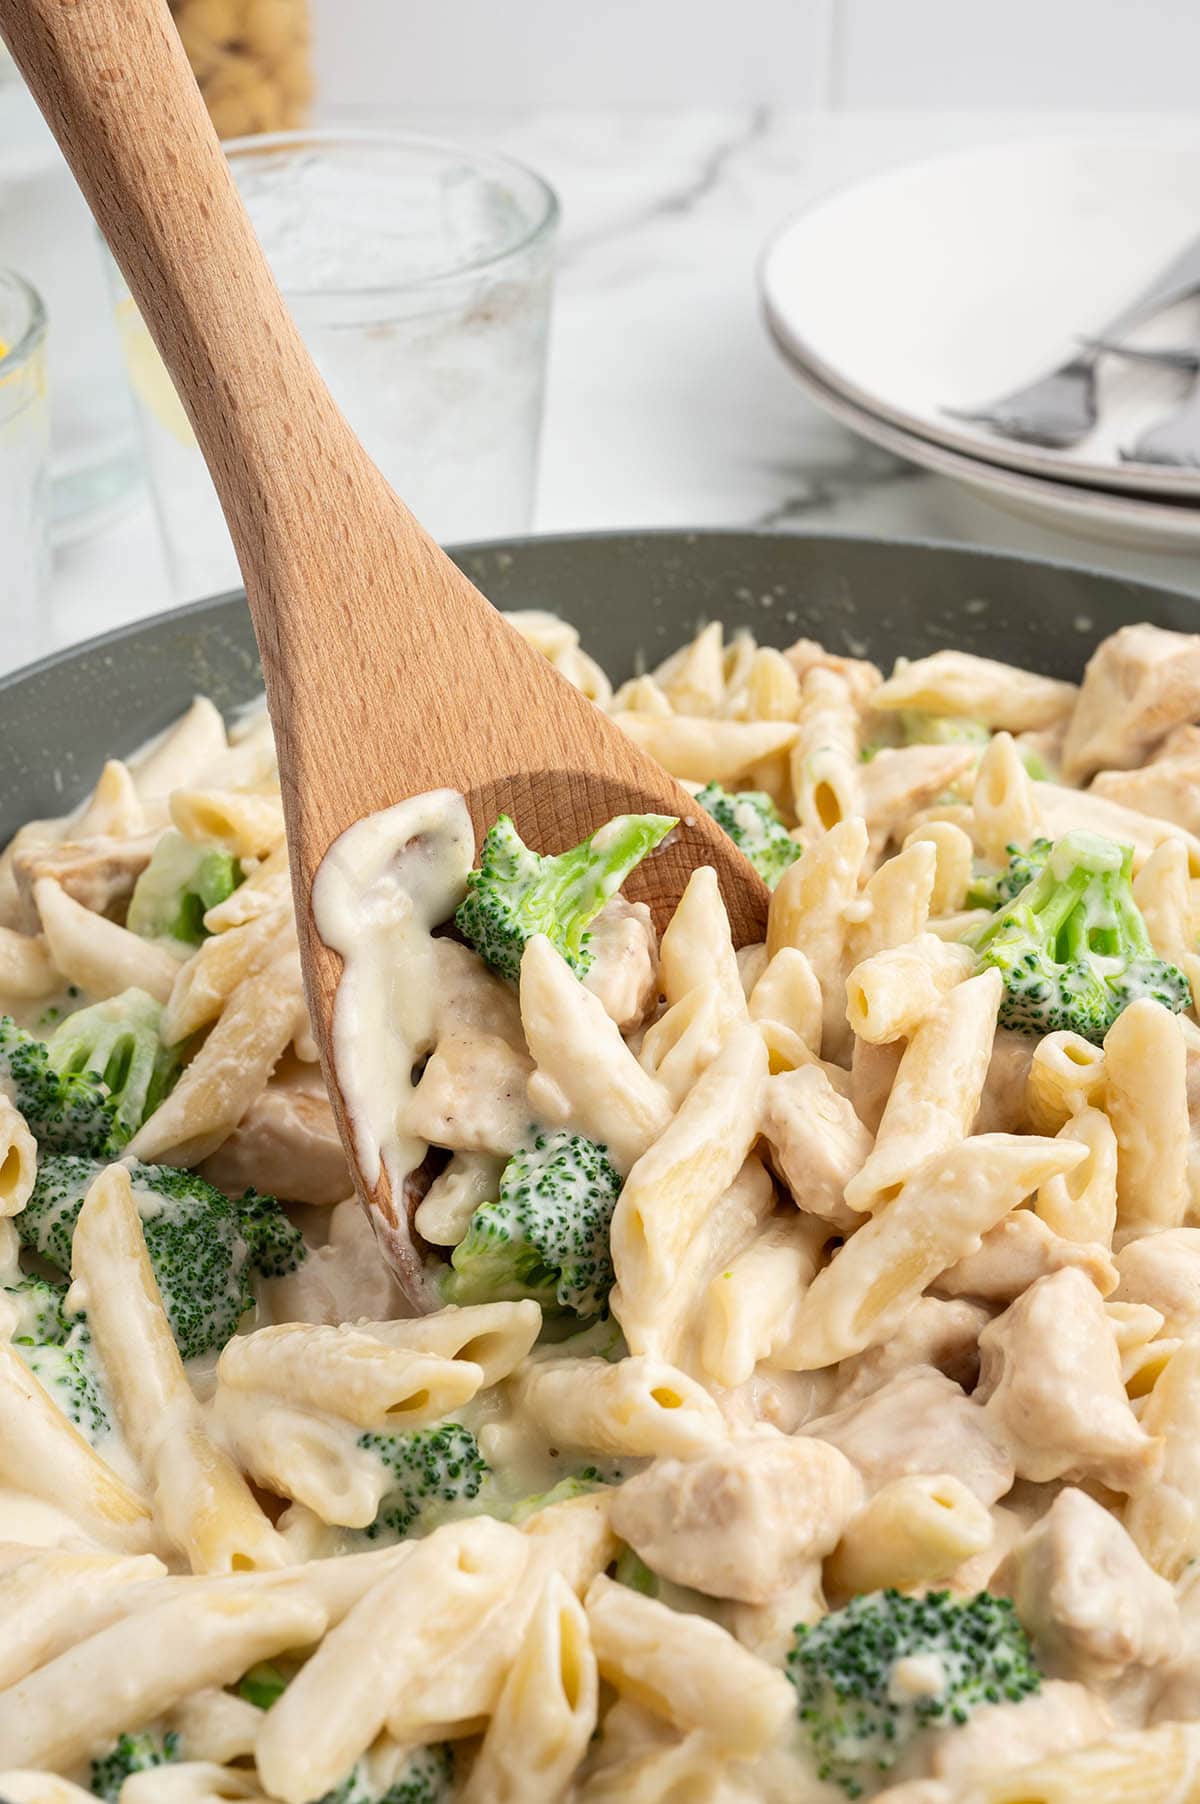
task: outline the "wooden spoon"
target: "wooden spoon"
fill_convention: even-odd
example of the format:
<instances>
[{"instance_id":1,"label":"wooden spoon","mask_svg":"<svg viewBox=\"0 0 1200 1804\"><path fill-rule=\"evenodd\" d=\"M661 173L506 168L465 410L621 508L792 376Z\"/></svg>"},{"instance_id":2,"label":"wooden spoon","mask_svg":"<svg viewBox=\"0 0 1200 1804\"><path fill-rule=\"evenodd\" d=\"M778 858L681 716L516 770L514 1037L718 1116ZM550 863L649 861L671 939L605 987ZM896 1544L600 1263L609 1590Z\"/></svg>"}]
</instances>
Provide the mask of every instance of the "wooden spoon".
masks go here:
<instances>
[{"instance_id":1,"label":"wooden spoon","mask_svg":"<svg viewBox=\"0 0 1200 1804\"><path fill-rule=\"evenodd\" d=\"M278 750L300 942L311 1011L333 1104L353 1164L353 1143L330 1055L330 1016L341 963L315 932L310 903L313 876L330 843L357 818L425 790L449 785L464 792L478 836L503 812L511 814L527 843L546 852L574 845L618 812L679 814L682 829L629 883L663 926L696 864L715 866L738 945L764 938L768 891L725 835L672 779L522 640L419 526L373 465L330 398L269 273L163 0L0 0L0 30L57 137L120 266L182 399L216 486L243 572ZM386 1178L366 1198L395 1257L409 1245L405 1204L390 1197Z\"/></svg>"}]
</instances>

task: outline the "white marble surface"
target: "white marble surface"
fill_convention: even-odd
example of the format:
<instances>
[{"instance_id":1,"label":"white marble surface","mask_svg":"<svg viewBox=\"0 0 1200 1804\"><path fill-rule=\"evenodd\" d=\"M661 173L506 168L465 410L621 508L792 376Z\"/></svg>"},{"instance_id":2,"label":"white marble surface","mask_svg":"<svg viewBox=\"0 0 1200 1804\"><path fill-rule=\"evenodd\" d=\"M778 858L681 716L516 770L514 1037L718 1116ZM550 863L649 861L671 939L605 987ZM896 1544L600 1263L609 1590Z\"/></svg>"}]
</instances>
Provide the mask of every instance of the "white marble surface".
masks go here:
<instances>
[{"instance_id":1,"label":"white marble surface","mask_svg":"<svg viewBox=\"0 0 1200 1804\"><path fill-rule=\"evenodd\" d=\"M807 198L874 169L951 146L1054 128L1044 115L800 115L746 109L662 114L552 112L480 118L441 112L404 123L506 148L538 167L558 188L565 208L536 529L550 531L656 525L743 525L949 539L1029 551L1137 575L1200 594L1200 567L1187 555L1117 547L1031 524L869 447L820 413L798 390L766 338L758 313L754 265L768 232ZM111 529L58 553L51 597L52 631L59 645L154 611L171 600L149 506L142 497Z\"/></svg>"}]
</instances>

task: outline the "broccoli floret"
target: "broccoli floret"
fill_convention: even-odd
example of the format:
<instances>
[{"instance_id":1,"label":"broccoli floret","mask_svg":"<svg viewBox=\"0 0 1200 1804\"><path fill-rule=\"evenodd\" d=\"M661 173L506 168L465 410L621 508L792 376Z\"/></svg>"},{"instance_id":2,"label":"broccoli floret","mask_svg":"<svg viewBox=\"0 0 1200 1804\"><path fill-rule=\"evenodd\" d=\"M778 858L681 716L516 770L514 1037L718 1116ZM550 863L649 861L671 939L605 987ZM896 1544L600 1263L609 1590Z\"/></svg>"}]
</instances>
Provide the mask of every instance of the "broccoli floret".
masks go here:
<instances>
[{"instance_id":1,"label":"broccoli floret","mask_svg":"<svg viewBox=\"0 0 1200 1804\"><path fill-rule=\"evenodd\" d=\"M623 1545L612 1570L615 1581L642 1595L653 1598L659 1597L661 1592L661 1582L658 1576L629 1545Z\"/></svg>"},{"instance_id":2,"label":"broccoli floret","mask_svg":"<svg viewBox=\"0 0 1200 1804\"><path fill-rule=\"evenodd\" d=\"M208 909L225 900L242 881L243 875L239 860L216 846L193 843L172 828L160 836L149 862L137 880L128 907L125 926L142 938L174 940L188 946L199 945L208 935L203 918Z\"/></svg>"},{"instance_id":3,"label":"broccoli floret","mask_svg":"<svg viewBox=\"0 0 1200 1804\"><path fill-rule=\"evenodd\" d=\"M185 1361L223 1348L254 1301L252 1278L256 1270L270 1276L295 1267L305 1255L304 1242L273 1199L251 1193L234 1203L192 1171L133 1163L129 1167L134 1196L141 1216L147 1249L175 1340ZM73 1229L88 1190L104 1166L86 1158L66 1155L42 1159L28 1206L16 1220L22 1242L65 1273L70 1272Z\"/></svg>"},{"instance_id":4,"label":"broccoli floret","mask_svg":"<svg viewBox=\"0 0 1200 1804\"><path fill-rule=\"evenodd\" d=\"M102 1083L113 1105L112 1138L117 1146L123 1146L165 1097L179 1072L179 1051L163 1047L159 1034L163 1007L142 989L133 988L69 1015L52 1033L46 1047L50 1068L64 1082L88 1074Z\"/></svg>"},{"instance_id":5,"label":"broccoli floret","mask_svg":"<svg viewBox=\"0 0 1200 1804\"><path fill-rule=\"evenodd\" d=\"M902 743L906 745L929 744L966 744L982 746L987 744L991 736L990 730L983 722L965 717L931 715L925 712L903 710L898 714Z\"/></svg>"},{"instance_id":6,"label":"broccoli floret","mask_svg":"<svg viewBox=\"0 0 1200 1804\"><path fill-rule=\"evenodd\" d=\"M92 1445L97 1445L112 1432L112 1412L106 1386L96 1361L90 1333L85 1318L79 1317L61 1342L38 1344L30 1340L14 1340L13 1348L62 1412Z\"/></svg>"},{"instance_id":7,"label":"broccoli floret","mask_svg":"<svg viewBox=\"0 0 1200 1804\"><path fill-rule=\"evenodd\" d=\"M798 1625L786 1670L797 1691L799 1719L816 1760L818 1774L855 1799L894 1766L913 1737L926 1729L959 1726L983 1703L1017 1702L1040 1689L1041 1678L1027 1637L1010 1602L983 1591L970 1600L954 1600L948 1591L916 1597L889 1590L858 1597L812 1626ZM920 1668L902 1673L902 1663L921 1660Z\"/></svg>"},{"instance_id":8,"label":"broccoli floret","mask_svg":"<svg viewBox=\"0 0 1200 1804\"><path fill-rule=\"evenodd\" d=\"M561 1479L547 1491L522 1498L511 1510L510 1519L513 1524L520 1525L546 1508L590 1494L604 1487L607 1481L596 1466L588 1466Z\"/></svg>"},{"instance_id":9,"label":"broccoli floret","mask_svg":"<svg viewBox=\"0 0 1200 1804\"><path fill-rule=\"evenodd\" d=\"M0 1017L0 1091L8 1095L23 1116L43 1152L84 1155L100 1160L116 1156L124 1142L115 1124L117 1105L101 1079L88 1070L78 1074L61 1074L52 1068L46 1045L19 1027L10 1016Z\"/></svg>"},{"instance_id":10,"label":"broccoli floret","mask_svg":"<svg viewBox=\"0 0 1200 1804\"><path fill-rule=\"evenodd\" d=\"M366 1769L366 1763L360 1762L341 1785L318 1800L315 1804L448 1804L453 1792L454 1774L454 1754L452 1744L442 1742L415 1749L404 1758L402 1768L381 1793Z\"/></svg>"},{"instance_id":11,"label":"broccoli floret","mask_svg":"<svg viewBox=\"0 0 1200 1804\"><path fill-rule=\"evenodd\" d=\"M980 955L981 968L997 967L1004 981L999 1023L1023 1034L1039 1036L1065 1028L1099 1044L1121 1011L1133 1000L1148 995L1176 1013L1191 1006L1190 987L1183 973L1157 956L1131 890L1132 850L1085 831L1074 831L1053 845L1040 872L969 941Z\"/></svg>"},{"instance_id":12,"label":"broccoli floret","mask_svg":"<svg viewBox=\"0 0 1200 1804\"><path fill-rule=\"evenodd\" d=\"M1053 848L1053 842L1045 837L1034 838L1027 849L1011 844L1006 847L1009 861L1004 870L997 872L978 871L973 877L966 896L966 905L971 908L986 908L993 910L1012 900L1042 872Z\"/></svg>"},{"instance_id":13,"label":"broccoli floret","mask_svg":"<svg viewBox=\"0 0 1200 1804\"><path fill-rule=\"evenodd\" d=\"M489 1472L473 1434L461 1424L449 1420L438 1425L395 1436L365 1433L357 1440L357 1447L376 1455L391 1479L374 1522L363 1532L372 1541L385 1533L404 1539L414 1530L423 1534L460 1511L460 1506L476 1499Z\"/></svg>"},{"instance_id":14,"label":"broccoli floret","mask_svg":"<svg viewBox=\"0 0 1200 1804\"><path fill-rule=\"evenodd\" d=\"M792 839L776 806L766 793L753 791L730 793L714 782L699 791L695 799L738 847L770 888L774 888L790 865L802 855L802 847Z\"/></svg>"},{"instance_id":15,"label":"broccoli floret","mask_svg":"<svg viewBox=\"0 0 1200 1804\"><path fill-rule=\"evenodd\" d=\"M286 1690L289 1680L274 1663L264 1661L257 1664L246 1672L236 1687L237 1695L257 1708L264 1711L268 1710Z\"/></svg>"},{"instance_id":16,"label":"broccoli floret","mask_svg":"<svg viewBox=\"0 0 1200 1804\"><path fill-rule=\"evenodd\" d=\"M246 1244L248 1264L258 1276L265 1279L285 1277L297 1269L306 1256L306 1247L301 1233L283 1212L275 1198L247 1190L235 1204L240 1232Z\"/></svg>"},{"instance_id":17,"label":"broccoli floret","mask_svg":"<svg viewBox=\"0 0 1200 1804\"><path fill-rule=\"evenodd\" d=\"M578 846L557 856L542 856L525 846L511 820L502 814L483 840L480 868L468 876L467 893L454 918L459 931L494 970L516 982L526 941L537 933L546 935L579 977L584 975L593 963L587 927L638 864L663 840L677 823L673 817L619 815Z\"/></svg>"},{"instance_id":18,"label":"broccoli floret","mask_svg":"<svg viewBox=\"0 0 1200 1804\"><path fill-rule=\"evenodd\" d=\"M452 1269L443 1282L445 1300L459 1304L533 1297L547 1307L556 1306L588 1318L603 1309L614 1280L608 1235L621 1181L604 1148L579 1135L559 1130L534 1133L531 1144L514 1152L501 1175L498 1201L484 1203L474 1212L465 1237L452 1254Z\"/></svg>"},{"instance_id":19,"label":"broccoli floret","mask_svg":"<svg viewBox=\"0 0 1200 1804\"><path fill-rule=\"evenodd\" d=\"M85 1316L68 1316L65 1305L67 1286L31 1275L0 1291L0 1296L11 1311L11 1345L60 1409L90 1443L97 1444L111 1432L112 1414L107 1389L96 1360Z\"/></svg>"},{"instance_id":20,"label":"broccoli floret","mask_svg":"<svg viewBox=\"0 0 1200 1804\"><path fill-rule=\"evenodd\" d=\"M11 1322L11 1340L25 1343L60 1346L65 1343L72 1324L65 1312L66 1285L54 1283L41 1277L23 1276L19 1281L0 1290Z\"/></svg>"},{"instance_id":21,"label":"broccoli floret","mask_svg":"<svg viewBox=\"0 0 1200 1804\"><path fill-rule=\"evenodd\" d=\"M108 1804L117 1804L124 1781L132 1774L175 1761L179 1758L179 1736L173 1732L167 1733L160 1743L149 1731L138 1734L122 1734L110 1752L102 1758L92 1761L90 1791Z\"/></svg>"}]
</instances>

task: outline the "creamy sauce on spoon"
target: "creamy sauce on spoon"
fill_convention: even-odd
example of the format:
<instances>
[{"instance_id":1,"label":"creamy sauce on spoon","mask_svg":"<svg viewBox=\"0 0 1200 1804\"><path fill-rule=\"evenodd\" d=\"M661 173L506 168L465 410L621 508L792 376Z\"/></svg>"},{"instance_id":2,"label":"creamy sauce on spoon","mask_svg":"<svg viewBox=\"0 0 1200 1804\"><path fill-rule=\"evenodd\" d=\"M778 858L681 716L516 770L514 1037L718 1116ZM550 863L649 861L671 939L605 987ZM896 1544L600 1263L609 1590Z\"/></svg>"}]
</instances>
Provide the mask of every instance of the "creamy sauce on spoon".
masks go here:
<instances>
[{"instance_id":1,"label":"creamy sauce on spoon","mask_svg":"<svg viewBox=\"0 0 1200 1804\"><path fill-rule=\"evenodd\" d=\"M444 789L421 794L355 822L331 845L316 873L311 897L320 937L345 961L333 1013L333 1052L337 1075L353 1129L357 1162L369 1187L386 1171L397 1210L401 1208L404 1180L424 1159L428 1147L405 1126L405 1111L413 1090L412 1071L434 1044L437 965L432 930L448 920L462 900L474 857L474 830L464 799L456 790Z\"/></svg>"}]
</instances>

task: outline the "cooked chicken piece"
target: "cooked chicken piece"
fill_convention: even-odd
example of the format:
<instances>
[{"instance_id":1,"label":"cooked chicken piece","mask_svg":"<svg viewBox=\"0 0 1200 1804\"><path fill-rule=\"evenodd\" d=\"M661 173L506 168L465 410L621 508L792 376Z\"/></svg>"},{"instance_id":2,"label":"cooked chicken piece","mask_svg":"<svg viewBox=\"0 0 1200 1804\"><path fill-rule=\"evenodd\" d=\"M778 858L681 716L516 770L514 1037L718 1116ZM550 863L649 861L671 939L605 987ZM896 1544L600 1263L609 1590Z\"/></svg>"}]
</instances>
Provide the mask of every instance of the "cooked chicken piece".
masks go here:
<instances>
[{"instance_id":1,"label":"cooked chicken piece","mask_svg":"<svg viewBox=\"0 0 1200 1804\"><path fill-rule=\"evenodd\" d=\"M583 980L586 987L601 1000L608 1015L625 1034L641 1024L655 996L657 981L657 939L650 911L644 902L631 903L618 895L611 899L589 927L589 946L594 960Z\"/></svg>"},{"instance_id":2,"label":"cooked chicken piece","mask_svg":"<svg viewBox=\"0 0 1200 1804\"><path fill-rule=\"evenodd\" d=\"M965 1395L959 1386L930 1366L910 1368L867 1397L806 1424L804 1431L836 1446L857 1466L870 1491L905 1473L952 1474L988 1506L1009 1491L1014 1477L1012 1458L997 1439L983 1411Z\"/></svg>"},{"instance_id":3,"label":"cooked chicken piece","mask_svg":"<svg viewBox=\"0 0 1200 1804\"><path fill-rule=\"evenodd\" d=\"M312 1251L295 1272L285 1277L266 1281L260 1289L268 1321L335 1324L358 1320L385 1321L410 1313L403 1294L380 1247L366 1211L353 1196L330 1210L328 1243Z\"/></svg>"},{"instance_id":4,"label":"cooked chicken piece","mask_svg":"<svg viewBox=\"0 0 1200 1804\"><path fill-rule=\"evenodd\" d=\"M1125 626L1104 640L1090 659L1064 744L1062 772L1069 782L1084 782L1100 769L1128 769L1140 764L1174 727L1200 718L1200 635L1181 634L1144 623Z\"/></svg>"},{"instance_id":5,"label":"cooked chicken piece","mask_svg":"<svg viewBox=\"0 0 1200 1804\"><path fill-rule=\"evenodd\" d=\"M862 769L863 806L870 830L872 850L877 852L912 825L912 816L954 786L972 768L978 748L956 744L944 745L935 744L881 749Z\"/></svg>"},{"instance_id":6,"label":"cooked chicken piece","mask_svg":"<svg viewBox=\"0 0 1200 1804\"><path fill-rule=\"evenodd\" d=\"M968 1390L977 1382L979 1365L977 1345L980 1333L992 1317L985 1307L963 1300L947 1301L927 1296L917 1300L894 1334L886 1341L844 1361L837 1367L836 1407L840 1409L876 1391L911 1366L931 1366Z\"/></svg>"},{"instance_id":7,"label":"cooked chicken piece","mask_svg":"<svg viewBox=\"0 0 1200 1804\"><path fill-rule=\"evenodd\" d=\"M801 638L782 653L801 682L810 669L821 668L832 671L845 679L850 688L853 700L860 709L867 704L871 695L883 682L882 672L871 662L830 652L815 640Z\"/></svg>"},{"instance_id":8,"label":"cooked chicken piece","mask_svg":"<svg viewBox=\"0 0 1200 1804\"><path fill-rule=\"evenodd\" d=\"M660 1576L710 1595L761 1604L801 1581L808 1567L830 1553L865 1497L862 1481L852 1464L835 1448L810 1436L789 1437L763 1429L758 1434L736 1438L693 1460L660 1459L613 1491L609 1512L612 1528Z\"/></svg>"},{"instance_id":9,"label":"cooked chicken piece","mask_svg":"<svg viewBox=\"0 0 1200 1804\"><path fill-rule=\"evenodd\" d=\"M41 877L53 877L67 894L90 911L109 917L122 915L138 877L146 867L160 834L153 832L133 838L92 837L81 841L64 841L48 846L35 846L14 856L13 867L24 913L35 912L32 898L33 884Z\"/></svg>"},{"instance_id":10,"label":"cooked chicken piece","mask_svg":"<svg viewBox=\"0 0 1200 1804\"><path fill-rule=\"evenodd\" d=\"M202 1165L201 1174L230 1195L250 1187L294 1202L329 1206L350 1195L354 1185L318 1066L286 1057L267 1086L254 1101L232 1134Z\"/></svg>"},{"instance_id":11,"label":"cooked chicken piece","mask_svg":"<svg viewBox=\"0 0 1200 1804\"><path fill-rule=\"evenodd\" d=\"M1118 1519L1081 1490L1069 1487L1060 1492L1050 1509L1018 1543L993 1575L990 1589L1011 1597L1047 1671L1094 1685L1116 1677L1130 1665L1159 1666L1177 1657L1183 1644L1173 1588L1149 1566Z\"/></svg>"},{"instance_id":12,"label":"cooked chicken piece","mask_svg":"<svg viewBox=\"0 0 1200 1804\"><path fill-rule=\"evenodd\" d=\"M1182 1644L1175 1658L1155 1676L1158 1681L1147 1703L1147 1718L1150 1723L1194 1721L1200 1717L1200 1565L1193 1563L1175 1587Z\"/></svg>"},{"instance_id":13,"label":"cooked chicken piece","mask_svg":"<svg viewBox=\"0 0 1200 1804\"><path fill-rule=\"evenodd\" d=\"M1148 1304L1161 1313L1163 1320L1161 1332L1164 1338L1180 1338L1195 1334L1200 1327L1200 1228L1183 1227L1145 1236L1127 1243L1114 1258L1120 1281L1114 1295L1115 1301Z\"/></svg>"},{"instance_id":14,"label":"cooked chicken piece","mask_svg":"<svg viewBox=\"0 0 1200 1804\"><path fill-rule=\"evenodd\" d=\"M931 1739L930 1764L934 1776L950 1784L954 1798L962 1797L964 1789L1056 1753L1066 1753L1104 1738L1113 1731L1113 1721L1103 1702L1079 1684L1053 1679L1016 1704L984 1705L974 1711L965 1725L949 1727Z\"/></svg>"},{"instance_id":15,"label":"cooked chicken piece","mask_svg":"<svg viewBox=\"0 0 1200 1804\"><path fill-rule=\"evenodd\" d=\"M1083 1272L1101 1296L1108 1296L1117 1288L1117 1270L1107 1250L1099 1244L1073 1242L1059 1236L1030 1209L1019 1208L984 1236L980 1248L952 1266L934 1282L937 1295L976 1298L985 1302L1008 1304L1023 1294L1036 1280L1063 1269L1076 1268Z\"/></svg>"},{"instance_id":16,"label":"cooked chicken piece","mask_svg":"<svg viewBox=\"0 0 1200 1804\"><path fill-rule=\"evenodd\" d=\"M862 1124L849 1101L837 1093L823 1069L815 1063L767 1079L762 1133L772 1151L773 1163L799 1207L843 1230L860 1223L862 1216L847 1206L843 1194L846 1183L860 1170L873 1144L872 1136Z\"/></svg>"},{"instance_id":17,"label":"cooked chicken piece","mask_svg":"<svg viewBox=\"0 0 1200 1804\"><path fill-rule=\"evenodd\" d=\"M405 1127L431 1144L457 1151L510 1155L528 1134L532 1113L526 1088L534 1066L531 1058L496 1034L462 1033L441 1037L404 1109Z\"/></svg>"},{"instance_id":18,"label":"cooked chicken piece","mask_svg":"<svg viewBox=\"0 0 1200 1804\"><path fill-rule=\"evenodd\" d=\"M1059 1478L1093 1478L1116 1491L1131 1492L1151 1482L1161 1461L1161 1444L1140 1426L1130 1406L1122 1380L1116 1336L1097 1289L1085 1273L1071 1266L1039 1279L980 1335L981 1379L973 1400L982 1406L992 1431L1010 1447L1017 1475L1040 1483Z\"/></svg>"},{"instance_id":19,"label":"cooked chicken piece","mask_svg":"<svg viewBox=\"0 0 1200 1804\"><path fill-rule=\"evenodd\" d=\"M1036 1041L1001 1027L996 1034L979 1107L971 1131L976 1134L996 1132L1015 1133L1029 1132L1031 1127L1026 1100L1027 1083Z\"/></svg>"},{"instance_id":20,"label":"cooked chicken piece","mask_svg":"<svg viewBox=\"0 0 1200 1804\"><path fill-rule=\"evenodd\" d=\"M1190 750L1185 754L1169 758L1161 758L1140 768L1127 771L1101 771L1091 784L1091 792L1130 808L1164 820L1175 822L1192 834L1200 834L1200 751Z\"/></svg>"},{"instance_id":21,"label":"cooked chicken piece","mask_svg":"<svg viewBox=\"0 0 1200 1804\"><path fill-rule=\"evenodd\" d=\"M513 1047L523 1051L525 1045L516 990L485 968L476 954L456 941L438 937L434 942L436 964L435 1037L475 1031L500 1037Z\"/></svg>"}]
</instances>

